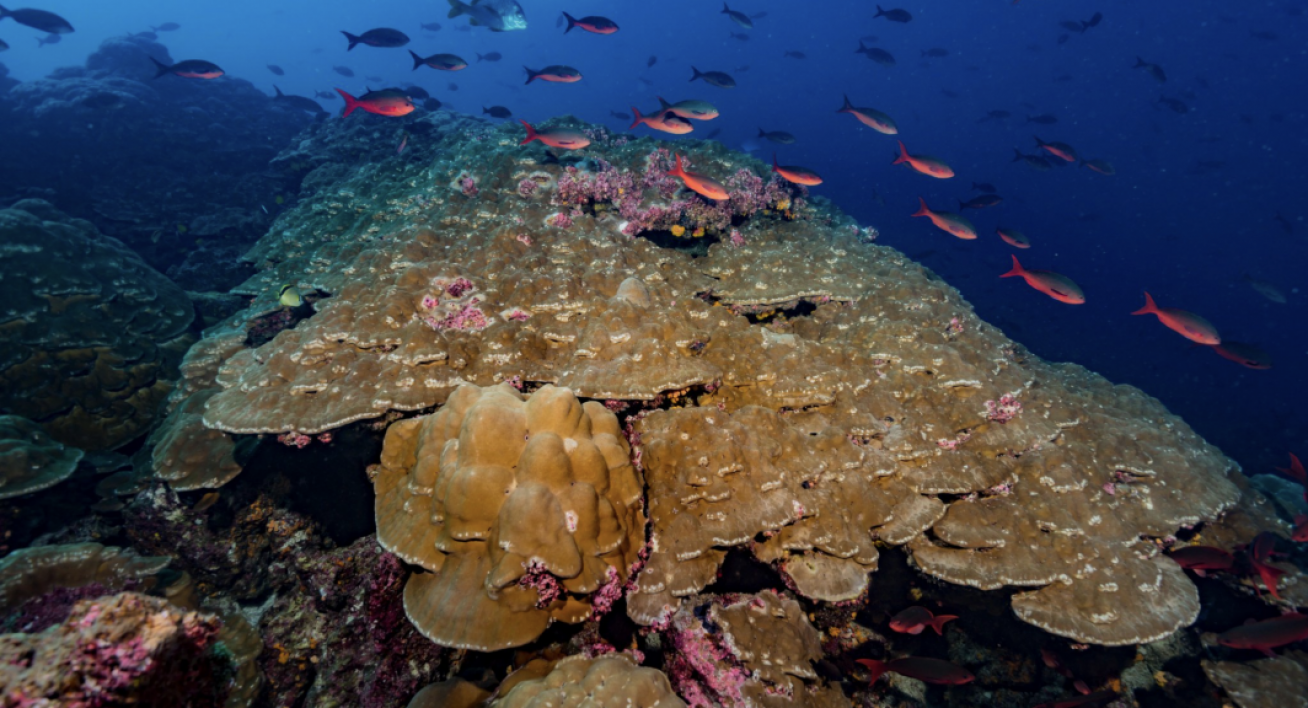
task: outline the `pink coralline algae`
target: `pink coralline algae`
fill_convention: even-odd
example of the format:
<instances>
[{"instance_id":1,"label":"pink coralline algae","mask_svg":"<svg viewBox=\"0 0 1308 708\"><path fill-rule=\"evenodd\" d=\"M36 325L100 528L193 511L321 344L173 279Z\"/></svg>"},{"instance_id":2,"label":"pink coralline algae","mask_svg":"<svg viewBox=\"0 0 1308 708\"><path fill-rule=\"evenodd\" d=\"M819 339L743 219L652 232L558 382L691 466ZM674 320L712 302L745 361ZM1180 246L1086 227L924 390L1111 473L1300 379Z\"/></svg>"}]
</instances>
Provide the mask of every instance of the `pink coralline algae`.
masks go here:
<instances>
[{"instance_id":1,"label":"pink coralline algae","mask_svg":"<svg viewBox=\"0 0 1308 708\"><path fill-rule=\"evenodd\" d=\"M991 400L985 402L988 420L1002 424L1014 419L1021 410L1022 404L1018 401L1016 397L1010 394L1004 394L998 402Z\"/></svg>"},{"instance_id":2,"label":"pink coralline algae","mask_svg":"<svg viewBox=\"0 0 1308 708\"><path fill-rule=\"evenodd\" d=\"M730 232L729 241L733 247L740 247L746 245L746 240L739 230L734 229Z\"/></svg>"},{"instance_id":3,"label":"pink coralline algae","mask_svg":"<svg viewBox=\"0 0 1308 708\"><path fill-rule=\"evenodd\" d=\"M506 318L510 320L521 322L528 320L531 315L523 310L518 309L514 309L505 315Z\"/></svg>"},{"instance_id":4,"label":"pink coralline algae","mask_svg":"<svg viewBox=\"0 0 1308 708\"><path fill-rule=\"evenodd\" d=\"M524 233L521 233L517 235L516 239L520 242L527 246L531 246L533 242L530 236Z\"/></svg>"},{"instance_id":5,"label":"pink coralline algae","mask_svg":"<svg viewBox=\"0 0 1308 708\"><path fill-rule=\"evenodd\" d=\"M529 198L535 193L539 186L535 181L529 178L523 178L518 184L517 189L518 195L524 198Z\"/></svg>"},{"instance_id":6,"label":"pink coralline algae","mask_svg":"<svg viewBox=\"0 0 1308 708\"><path fill-rule=\"evenodd\" d=\"M476 287L468 280L460 277L452 280L436 279L433 284L440 292L440 296L428 294L420 300L421 311L418 316L434 330L452 330L475 331L483 329L488 326L489 322L485 314L478 306L480 299L470 294L476 291Z\"/></svg>"},{"instance_id":7,"label":"pink coralline algae","mask_svg":"<svg viewBox=\"0 0 1308 708\"><path fill-rule=\"evenodd\" d=\"M706 628L701 622L682 613L675 616L668 629L676 651L666 661L664 668L674 689L691 708L711 708L721 705L748 705L741 689L750 675Z\"/></svg>"},{"instance_id":8,"label":"pink coralline algae","mask_svg":"<svg viewBox=\"0 0 1308 708\"><path fill-rule=\"evenodd\" d=\"M475 179L471 176L465 175L460 178L459 182L461 193L466 197L472 198L477 196L479 192Z\"/></svg>"},{"instance_id":9,"label":"pink coralline algae","mask_svg":"<svg viewBox=\"0 0 1308 708\"><path fill-rule=\"evenodd\" d=\"M282 444L289 447L293 447L301 449L307 446L312 440L310 436L292 431L277 436L277 441Z\"/></svg>"},{"instance_id":10,"label":"pink coralline algae","mask_svg":"<svg viewBox=\"0 0 1308 708\"><path fill-rule=\"evenodd\" d=\"M937 446L943 449L950 450L955 450L961 445L971 439L971 434L965 431L959 433L953 438L944 438L937 440Z\"/></svg>"},{"instance_id":11,"label":"pink coralline algae","mask_svg":"<svg viewBox=\"0 0 1308 708\"><path fill-rule=\"evenodd\" d=\"M574 225L574 222L570 214L565 211L560 211L548 218L548 222L553 226L558 228L567 229Z\"/></svg>"},{"instance_id":12,"label":"pink coralline algae","mask_svg":"<svg viewBox=\"0 0 1308 708\"><path fill-rule=\"evenodd\" d=\"M532 560L524 565L526 573L518 582L520 586L531 588L537 592L538 598L536 605L539 608L545 608L563 595L563 589L556 577L550 573L546 567L538 560Z\"/></svg>"}]
</instances>

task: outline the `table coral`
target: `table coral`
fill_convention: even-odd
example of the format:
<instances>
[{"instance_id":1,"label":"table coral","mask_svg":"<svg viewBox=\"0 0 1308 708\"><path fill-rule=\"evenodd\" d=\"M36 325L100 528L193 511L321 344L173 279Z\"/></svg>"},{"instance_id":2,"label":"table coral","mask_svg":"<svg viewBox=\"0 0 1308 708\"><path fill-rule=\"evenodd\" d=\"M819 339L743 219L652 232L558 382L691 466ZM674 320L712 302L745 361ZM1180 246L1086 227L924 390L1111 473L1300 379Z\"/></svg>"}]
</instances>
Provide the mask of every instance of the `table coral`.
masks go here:
<instances>
[{"instance_id":1,"label":"table coral","mask_svg":"<svg viewBox=\"0 0 1308 708\"><path fill-rule=\"evenodd\" d=\"M71 476L84 455L82 450L62 444L50 438L40 426L21 416L3 415L0 419L0 499L7 499L35 492L55 485Z\"/></svg>"},{"instance_id":2,"label":"table coral","mask_svg":"<svg viewBox=\"0 0 1308 708\"><path fill-rule=\"evenodd\" d=\"M397 422L387 432L382 463L375 480L378 539L386 549L426 571L410 577L403 596L407 615L422 632L441 645L490 651L524 644L536 638L555 620L578 623L592 615L591 595L616 578L625 582L643 544L645 524L640 476L633 468L615 416L596 401L583 404L567 389L547 386L526 397L505 383L494 388L460 387L436 414Z\"/></svg>"},{"instance_id":3,"label":"table coral","mask_svg":"<svg viewBox=\"0 0 1308 708\"><path fill-rule=\"evenodd\" d=\"M140 556L130 550L89 543L37 546L17 550L0 560L0 611L10 611L27 601L59 588L75 588L94 584L104 588L120 588L133 581L145 581L168 565L171 558L164 556Z\"/></svg>"},{"instance_id":4,"label":"table coral","mask_svg":"<svg viewBox=\"0 0 1308 708\"><path fill-rule=\"evenodd\" d=\"M90 223L68 217L40 200L26 200L0 211L0 250L6 267L0 277L0 352L0 408L39 421L54 440L90 451L113 449L146 432L177 375L178 362L193 339L189 331L195 312L185 293L116 240L101 236Z\"/></svg>"}]
</instances>

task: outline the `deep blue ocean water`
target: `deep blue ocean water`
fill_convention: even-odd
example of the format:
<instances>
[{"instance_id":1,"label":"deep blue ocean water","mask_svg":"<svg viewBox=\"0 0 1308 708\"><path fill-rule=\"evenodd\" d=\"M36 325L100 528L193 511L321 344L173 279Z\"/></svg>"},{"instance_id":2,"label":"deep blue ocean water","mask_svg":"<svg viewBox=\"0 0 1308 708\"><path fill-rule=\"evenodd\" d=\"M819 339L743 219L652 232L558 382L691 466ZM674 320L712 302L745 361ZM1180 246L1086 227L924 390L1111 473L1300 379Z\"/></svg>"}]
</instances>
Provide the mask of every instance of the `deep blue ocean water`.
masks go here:
<instances>
[{"instance_id":1,"label":"deep blue ocean water","mask_svg":"<svg viewBox=\"0 0 1308 708\"><path fill-rule=\"evenodd\" d=\"M827 182L814 190L881 233L881 241L921 260L962 291L983 316L1043 357L1078 363L1156 396L1255 474L1285 463L1287 451L1308 452L1308 309L1304 274L1308 261L1308 139L1305 132L1308 15L1300 2L976 0L899 1L914 17L905 24L874 18L875 3L847 0L800 3L756 0L731 4L746 14L766 13L748 30L733 24L716 3L699 0L523 2L530 26L523 32L457 31L466 19L447 20L445 2L278 0L274 2L179 3L42 0L36 6L62 14L77 28L60 43L37 48L35 30L0 20L0 38L12 46L0 58L18 80L38 79L59 66L80 64L106 38L176 21L182 29L159 34L175 59L203 58L220 64L230 77L304 96L338 87L359 95L368 86L419 84L451 108L474 113L498 103L533 123L566 113L625 130L610 113L657 107L656 97L709 99L723 116L690 134L748 148L759 127L796 134L794 145L763 144L756 155L814 168ZM1209 319L1226 339L1256 343L1275 360L1270 371L1248 370L1184 339L1150 317L1131 317L1148 289L1162 306L1187 308ZM1022 230L1034 244L1020 255L1025 266L1059 271L1079 282L1089 301L1077 307L1057 303L1014 279L1000 280L1013 251L993 233L997 225ZM910 151L944 158L958 176L938 181L890 164L896 142L837 112L843 96L892 115ZM1005 202L982 212L968 212L982 238L963 242L911 217L920 195L936 208L954 208L976 181L996 185ZM341 29L359 33L377 26L406 31L419 55L454 52L472 63L460 73L414 70L406 50L359 47L348 53ZM1011 160L1014 148L1035 154L1034 135L1071 144L1085 157L1110 160L1118 172L1110 178L1073 165L1039 173ZM571 64L585 75L577 84L524 84L523 65ZM604 37L555 25L561 11L608 16L622 29ZM691 81L692 67L731 72L739 85L730 91ZM1246 272L1276 285L1289 301L1273 303L1240 279ZM854 52L860 40L894 54L896 66L883 67ZM1164 67L1165 84L1132 67L1137 57ZM1099 11L1100 25L1075 33L1059 23L1089 20ZM1028 125L1026 115L1056 115L1054 125ZM501 52L501 62L476 62L476 53ZM353 68L353 80L333 74L335 64ZM995 109L1013 117L977 122ZM1188 111L1177 113L1163 99L1181 101ZM945 57L923 57L932 47L948 50ZM443 25L436 33L418 27L432 21ZM282 66L286 76L273 76L266 64Z\"/></svg>"}]
</instances>

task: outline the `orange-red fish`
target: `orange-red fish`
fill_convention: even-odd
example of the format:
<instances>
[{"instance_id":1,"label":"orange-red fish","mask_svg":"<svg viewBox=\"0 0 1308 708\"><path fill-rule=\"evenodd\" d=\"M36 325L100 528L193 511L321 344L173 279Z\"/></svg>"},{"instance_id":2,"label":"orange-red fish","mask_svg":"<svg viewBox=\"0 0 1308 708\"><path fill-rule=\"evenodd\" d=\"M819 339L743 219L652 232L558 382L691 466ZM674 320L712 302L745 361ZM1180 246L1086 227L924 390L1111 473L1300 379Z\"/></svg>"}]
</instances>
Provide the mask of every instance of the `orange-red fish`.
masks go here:
<instances>
[{"instance_id":1,"label":"orange-red fish","mask_svg":"<svg viewBox=\"0 0 1308 708\"><path fill-rule=\"evenodd\" d=\"M224 76L224 71L214 63L204 60L185 60L169 66L150 57L156 68L155 79L170 73L185 78L195 78L209 80Z\"/></svg>"},{"instance_id":2,"label":"orange-red fish","mask_svg":"<svg viewBox=\"0 0 1308 708\"><path fill-rule=\"evenodd\" d=\"M582 132L568 128L551 128L540 130L536 129L524 120L520 120L527 132L526 137L519 143L524 146L534 140L538 140L548 146L568 150L580 149L589 145L591 141Z\"/></svg>"},{"instance_id":3,"label":"orange-red fish","mask_svg":"<svg viewBox=\"0 0 1308 708\"><path fill-rule=\"evenodd\" d=\"M1030 244L1029 240L1022 232L1012 229L1005 229L1001 227L996 229L996 232L1005 242L1014 247L1022 249L1030 249Z\"/></svg>"},{"instance_id":4,"label":"orange-red fish","mask_svg":"<svg viewBox=\"0 0 1308 708\"><path fill-rule=\"evenodd\" d=\"M1067 277L1052 271L1040 270L1027 270L1020 263L1015 255L1012 255L1013 266L1011 270L1000 276L1001 278L1014 277L1023 277L1028 285L1058 301L1069 304L1084 304L1085 296L1077 284Z\"/></svg>"},{"instance_id":5,"label":"orange-red fish","mask_svg":"<svg viewBox=\"0 0 1308 708\"><path fill-rule=\"evenodd\" d=\"M852 114L863 124L883 134L893 135L898 133L897 123L886 114L871 108L852 106L846 94L844 98L844 105L836 112Z\"/></svg>"},{"instance_id":6,"label":"orange-red fish","mask_svg":"<svg viewBox=\"0 0 1308 708\"><path fill-rule=\"evenodd\" d=\"M1149 293L1145 292L1146 302L1145 306L1130 314L1137 315L1154 314L1166 326L1193 341L1205 345L1218 345L1222 343L1220 336L1214 327L1203 318L1196 314L1175 308L1159 308Z\"/></svg>"},{"instance_id":7,"label":"orange-red fish","mask_svg":"<svg viewBox=\"0 0 1308 708\"><path fill-rule=\"evenodd\" d=\"M1210 546L1197 545L1173 549L1167 554L1184 569L1192 570L1198 575L1202 577L1209 571L1230 571L1236 561L1232 554L1222 549Z\"/></svg>"},{"instance_id":8,"label":"orange-red fish","mask_svg":"<svg viewBox=\"0 0 1308 708\"><path fill-rule=\"evenodd\" d=\"M774 158L773 165L774 171L779 174L785 179L793 183L809 186L816 186L823 182L822 178L816 173L803 167L797 166L781 166L777 164L777 159L775 151L772 158Z\"/></svg>"},{"instance_id":9,"label":"orange-red fish","mask_svg":"<svg viewBox=\"0 0 1308 708\"><path fill-rule=\"evenodd\" d=\"M1051 154L1068 162L1077 162L1079 158L1074 148L1066 143L1058 142L1045 142L1035 135L1035 139L1039 148L1043 149Z\"/></svg>"},{"instance_id":10,"label":"orange-red fish","mask_svg":"<svg viewBox=\"0 0 1308 708\"><path fill-rule=\"evenodd\" d=\"M551 65L537 71L524 66L527 75L526 85L537 79L550 82L569 83L580 81L582 77L581 73L576 69L565 65Z\"/></svg>"},{"instance_id":11,"label":"orange-red fish","mask_svg":"<svg viewBox=\"0 0 1308 708\"><path fill-rule=\"evenodd\" d=\"M729 195L725 187L720 183L705 175L684 170L682 164L682 160L679 154L675 154L675 166L673 170L669 171L668 175L681 179L684 185L699 194L711 200L719 201L727 199Z\"/></svg>"},{"instance_id":12,"label":"orange-red fish","mask_svg":"<svg viewBox=\"0 0 1308 708\"><path fill-rule=\"evenodd\" d=\"M567 27L565 30L565 34L571 31L575 27L579 27L589 32L604 35L608 35L617 32L619 28L617 24L608 18L600 16L589 16L578 19L573 17L565 11L563 15L567 22Z\"/></svg>"},{"instance_id":13,"label":"orange-red fish","mask_svg":"<svg viewBox=\"0 0 1308 708\"><path fill-rule=\"evenodd\" d=\"M954 176L953 170L943 161L935 157L923 155L910 155L902 141L898 141L900 154L891 164L907 164L916 171L925 175L940 179L950 178Z\"/></svg>"},{"instance_id":14,"label":"orange-red fish","mask_svg":"<svg viewBox=\"0 0 1308 708\"><path fill-rule=\"evenodd\" d=\"M367 112L390 117L397 117L406 115L414 111L415 107L411 99L402 91L398 89L384 89L376 91L370 91L358 99L338 87L337 92L345 99L346 107L343 115L348 116L356 109L361 109Z\"/></svg>"},{"instance_id":15,"label":"orange-red fish","mask_svg":"<svg viewBox=\"0 0 1308 708\"><path fill-rule=\"evenodd\" d=\"M642 123L653 129L672 134L684 134L692 132L693 127L689 121L670 110L662 110L649 115L642 115L640 111L633 106L632 111L634 118L629 129L633 129Z\"/></svg>"},{"instance_id":16,"label":"orange-red fish","mask_svg":"<svg viewBox=\"0 0 1308 708\"><path fill-rule=\"evenodd\" d=\"M933 211L928 207L923 198L919 197L920 209L911 216L916 217L927 216L935 226L961 239L972 240L977 238L975 228L970 221L960 215L948 212L939 212Z\"/></svg>"},{"instance_id":17,"label":"orange-red fish","mask_svg":"<svg viewBox=\"0 0 1308 708\"><path fill-rule=\"evenodd\" d=\"M1298 457L1294 453L1289 453L1290 460L1290 464L1289 468L1275 468L1304 487L1308 489L1308 471Z\"/></svg>"},{"instance_id":18,"label":"orange-red fish","mask_svg":"<svg viewBox=\"0 0 1308 708\"><path fill-rule=\"evenodd\" d=\"M1267 370L1272 368L1271 358L1269 354L1255 345L1229 340L1224 340L1221 344L1211 347L1215 352L1224 358L1251 369L1260 370Z\"/></svg>"},{"instance_id":19,"label":"orange-red fish","mask_svg":"<svg viewBox=\"0 0 1308 708\"><path fill-rule=\"evenodd\" d=\"M1106 176L1112 176L1116 174L1114 166L1106 160L1100 159L1092 159L1082 161L1081 165Z\"/></svg>"},{"instance_id":20,"label":"orange-red fish","mask_svg":"<svg viewBox=\"0 0 1308 708\"><path fill-rule=\"evenodd\" d=\"M1272 596L1279 600L1281 599L1278 589L1279 579L1287 572L1271 565L1270 562L1275 554L1276 535L1271 532L1265 531L1258 534L1247 550L1249 562L1252 566Z\"/></svg>"},{"instance_id":21,"label":"orange-red fish","mask_svg":"<svg viewBox=\"0 0 1308 708\"><path fill-rule=\"evenodd\" d=\"M1295 612L1264 620L1250 623L1229 630L1218 635L1218 644L1232 648L1257 650L1269 656L1275 656L1273 649L1308 638L1308 615Z\"/></svg>"},{"instance_id":22,"label":"orange-red fish","mask_svg":"<svg viewBox=\"0 0 1308 708\"><path fill-rule=\"evenodd\" d=\"M943 626L948 622L959 617L954 615L934 615L929 609L918 606L913 606L898 613L890 620L889 625L891 629L897 632L915 635L922 633L927 626L935 630L938 635L943 635Z\"/></svg>"},{"instance_id":23,"label":"orange-red fish","mask_svg":"<svg viewBox=\"0 0 1308 708\"><path fill-rule=\"evenodd\" d=\"M886 672L896 673L930 683L953 685L961 685L973 681L975 677L964 668L947 661L924 657L907 657L888 661L883 661L868 659L860 659L856 662L868 668L871 675L868 683L873 684Z\"/></svg>"},{"instance_id":24,"label":"orange-red fish","mask_svg":"<svg viewBox=\"0 0 1308 708\"><path fill-rule=\"evenodd\" d=\"M1295 516L1294 521L1294 526L1291 539L1296 542L1308 542L1308 515L1300 514Z\"/></svg>"}]
</instances>

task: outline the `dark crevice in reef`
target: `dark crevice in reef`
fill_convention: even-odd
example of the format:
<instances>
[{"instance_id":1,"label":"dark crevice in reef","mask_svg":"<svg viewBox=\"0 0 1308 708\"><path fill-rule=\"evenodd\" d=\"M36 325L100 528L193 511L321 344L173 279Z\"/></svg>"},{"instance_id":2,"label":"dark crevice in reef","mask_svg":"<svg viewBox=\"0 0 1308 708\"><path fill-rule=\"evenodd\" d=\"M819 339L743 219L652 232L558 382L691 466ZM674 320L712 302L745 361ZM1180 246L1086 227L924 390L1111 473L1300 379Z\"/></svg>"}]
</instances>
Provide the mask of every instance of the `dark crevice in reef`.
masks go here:
<instances>
[{"instance_id":1,"label":"dark crevice in reef","mask_svg":"<svg viewBox=\"0 0 1308 708\"><path fill-rule=\"evenodd\" d=\"M716 235L710 235L706 234L700 237L693 237L688 234L678 237L668 230L650 230L640 232L638 236L646 239L662 248L679 251L687 254L694 258L706 257L710 246L721 241Z\"/></svg>"},{"instance_id":2,"label":"dark crevice in reef","mask_svg":"<svg viewBox=\"0 0 1308 708\"><path fill-rule=\"evenodd\" d=\"M267 475L283 474L292 486L292 492L287 496L289 509L308 516L318 522L329 537L339 546L347 546L359 538L375 532L374 497L366 468L381 457L383 434L365 422L333 430L329 442L315 440L302 449L280 443L275 436L265 436L252 455L240 479L251 482Z\"/></svg>"},{"instance_id":3,"label":"dark crevice in reef","mask_svg":"<svg viewBox=\"0 0 1308 708\"><path fill-rule=\"evenodd\" d=\"M251 348L256 348L272 340L279 332L297 327L300 323L316 314L315 303L331 296L321 291L316 290L303 296L301 304L296 307L283 306L279 309L256 318L248 331L245 346Z\"/></svg>"},{"instance_id":4,"label":"dark crevice in reef","mask_svg":"<svg viewBox=\"0 0 1308 708\"><path fill-rule=\"evenodd\" d=\"M798 299L772 304L742 305L728 304L722 301L711 289L710 290L696 294L698 298L711 304L721 304L729 309L735 314L745 316L750 324L768 324L778 321L812 316L820 304L808 299Z\"/></svg>"}]
</instances>

